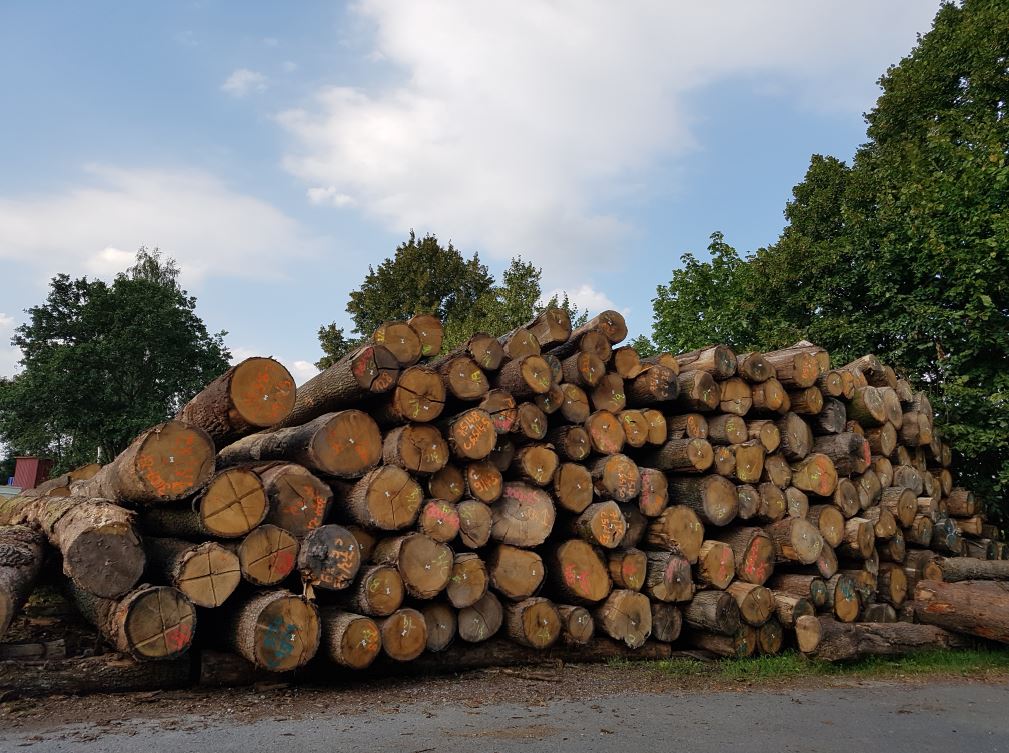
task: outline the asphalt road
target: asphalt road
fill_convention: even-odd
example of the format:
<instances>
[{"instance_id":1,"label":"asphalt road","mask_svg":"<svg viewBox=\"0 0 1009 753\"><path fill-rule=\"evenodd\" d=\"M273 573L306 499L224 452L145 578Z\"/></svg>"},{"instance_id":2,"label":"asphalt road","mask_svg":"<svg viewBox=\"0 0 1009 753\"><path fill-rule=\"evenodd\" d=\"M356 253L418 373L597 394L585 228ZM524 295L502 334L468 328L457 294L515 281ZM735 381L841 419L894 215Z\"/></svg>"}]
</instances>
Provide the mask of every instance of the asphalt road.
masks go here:
<instances>
[{"instance_id":1,"label":"asphalt road","mask_svg":"<svg viewBox=\"0 0 1009 753\"><path fill-rule=\"evenodd\" d=\"M253 753L277 749L300 753L355 751L366 753L464 752L641 753L672 751L679 753L930 753L980 753L1009 751L1009 685L977 683L907 686L873 682L860 686L817 690L730 692L703 694L623 694L585 701L554 701L538 707L519 703L471 708L422 702L400 703L395 711L340 716L322 713L296 720L263 719L245 723L230 723L224 715L195 715L167 720L126 719L114 726L66 725L26 734L0 731L0 751L61 751L77 753Z\"/></svg>"}]
</instances>

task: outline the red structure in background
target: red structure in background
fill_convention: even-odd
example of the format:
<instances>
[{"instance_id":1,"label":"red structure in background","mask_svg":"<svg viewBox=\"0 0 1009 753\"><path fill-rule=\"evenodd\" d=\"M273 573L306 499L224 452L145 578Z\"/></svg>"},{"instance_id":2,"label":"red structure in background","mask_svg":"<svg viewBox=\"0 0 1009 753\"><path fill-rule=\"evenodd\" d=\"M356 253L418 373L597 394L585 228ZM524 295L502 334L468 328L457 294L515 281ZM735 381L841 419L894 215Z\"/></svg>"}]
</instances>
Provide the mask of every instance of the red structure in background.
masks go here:
<instances>
[{"instance_id":1,"label":"red structure in background","mask_svg":"<svg viewBox=\"0 0 1009 753\"><path fill-rule=\"evenodd\" d=\"M17 456L16 462L13 486L23 489L35 488L41 482L47 480L54 460L30 456Z\"/></svg>"}]
</instances>

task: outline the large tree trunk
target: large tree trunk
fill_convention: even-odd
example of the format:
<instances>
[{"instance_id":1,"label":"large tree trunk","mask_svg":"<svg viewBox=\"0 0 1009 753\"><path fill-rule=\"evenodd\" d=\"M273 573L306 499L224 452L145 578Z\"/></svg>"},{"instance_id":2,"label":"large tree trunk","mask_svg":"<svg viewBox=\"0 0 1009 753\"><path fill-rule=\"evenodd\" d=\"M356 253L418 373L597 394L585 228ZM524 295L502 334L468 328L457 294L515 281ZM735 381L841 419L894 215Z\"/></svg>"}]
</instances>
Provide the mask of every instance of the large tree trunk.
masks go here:
<instances>
[{"instance_id":1,"label":"large tree trunk","mask_svg":"<svg viewBox=\"0 0 1009 753\"><path fill-rule=\"evenodd\" d=\"M178 590L168 586L141 585L118 599L105 599L73 587L69 590L81 613L117 651L128 654L141 661L174 659L187 651L195 635L196 611L189 599Z\"/></svg>"},{"instance_id":2,"label":"large tree trunk","mask_svg":"<svg viewBox=\"0 0 1009 753\"><path fill-rule=\"evenodd\" d=\"M31 527L20 525L0 527L0 638L2 638L12 620L30 595L42 566L45 552L45 537Z\"/></svg>"},{"instance_id":3,"label":"large tree trunk","mask_svg":"<svg viewBox=\"0 0 1009 753\"><path fill-rule=\"evenodd\" d=\"M366 669L380 653L382 646L379 628L375 621L369 617L344 611L328 606L320 612L320 621L322 628L322 644L328 658L340 665L356 670Z\"/></svg>"},{"instance_id":4,"label":"large tree trunk","mask_svg":"<svg viewBox=\"0 0 1009 753\"><path fill-rule=\"evenodd\" d=\"M317 607L305 598L296 596L286 591L276 590L255 593L236 605L229 611L229 620L223 631L223 638L238 653L259 668L275 672L284 672L303 666L317 653L321 640L321 623Z\"/></svg>"},{"instance_id":5,"label":"large tree trunk","mask_svg":"<svg viewBox=\"0 0 1009 753\"><path fill-rule=\"evenodd\" d=\"M156 538L146 538L145 543L151 572L157 574L162 582L175 587L189 598L196 606L213 608L222 605L239 585L241 578L239 559L235 553L214 542L196 544L178 539Z\"/></svg>"},{"instance_id":6,"label":"large tree trunk","mask_svg":"<svg viewBox=\"0 0 1009 753\"><path fill-rule=\"evenodd\" d=\"M134 525L134 514L105 500L77 496L33 498L23 495L0 501L0 525L27 525L40 529L50 542L63 556L63 571L80 589L105 598L121 596L136 584L144 571L145 556L141 541Z\"/></svg>"},{"instance_id":7,"label":"large tree trunk","mask_svg":"<svg viewBox=\"0 0 1009 753\"><path fill-rule=\"evenodd\" d=\"M0 690L7 696L25 697L30 696L74 695L93 693L121 693L145 691L162 691L190 686L193 681L193 659L188 655L173 660L154 662L139 662L127 656L111 653L95 656L37 661L0 661Z\"/></svg>"},{"instance_id":8,"label":"large tree trunk","mask_svg":"<svg viewBox=\"0 0 1009 753\"><path fill-rule=\"evenodd\" d=\"M160 424L141 433L127 448L89 480L74 483L74 494L118 501L126 501L131 505L153 505L180 500L191 495L207 484L214 472L214 443L209 434L201 428L173 420Z\"/></svg>"},{"instance_id":9,"label":"large tree trunk","mask_svg":"<svg viewBox=\"0 0 1009 753\"><path fill-rule=\"evenodd\" d=\"M963 648L969 647L970 641L961 636L934 626L900 622L892 623L847 623L839 622L830 617L820 617L821 635L818 647L807 655L826 661L852 661L871 656L900 656L922 651Z\"/></svg>"},{"instance_id":10,"label":"large tree trunk","mask_svg":"<svg viewBox=\"0 0 1009 753\"><path fill-rule=\"evenodd\" d=\"M952 583L920 581L915 588L914 614L917 621L950 630L1004 643L1009 643L1009 586L991 581L967 581Z\"/></svg>"},{"instance_id":11,"label":"large tree trunk","mask_svg":"<svg viewBox=\"0 0 1009 753\"><path fill-rule=\"evenodd\" d=\"M251 357L237 364L213 381L183 407L177 416L179 420L201 428L209 434L217 447L222 447L254 431L280 423L289 415L295 405L296 391L294 379L283 365L271 358Z\"/></svg>"},{"instance_id":12,"label":"large tree trunk","mask_svg":"<svg viewBox=\"0 0 1009 753\"><path fill-rule=\"evenodd\" d=\"M276 424L276 428L297 426L308 422L322 415L346 408L357 403L364 398L389 391L395 384L399 375L399 363L389 348L376 344L364 346L342 358L298 388L294 405L287 417Z\"/></svg>"},{"instance_id":13,"label":"large tree trunk","mask_svg":"<svg viewBox=\"0 0 1009 753\"><path fill-rule=\"evenodd\" d=\"M340 478L357 478L379 463L382 456L382 439L377 423L368 415L360 410L350 409L339 412L321 415L305 424L249 436L223 449L218 456L219 466L230 466L278 460L298 463L314 471Z\"/></svg>"},{"instance_id":14,"label":"large tree trunk","mask_svg":"<svg viewBox=\"0 0 1009 753\"><path fill-rule=\"evenodd\" d=\"M1003 560L986 560L964 557L942 558L937 562L942 573L942 580L946 582L953 582L977 580L1009 581L1009 561Z\"/></svg>"},{"instance_id":15,"label":"large tree trunk","mask_svg":"<svg viewBox=\"0 0 1009 753\"><path fill-rule=\"evenodd\" d=\"M140 526L144 533L157 536L178 537L198 541L213 537L232 539L244 536L264 521L271 507L260 477L254 471L247 468L230 468L216 474L205 488L187 505L160 506L144 508L139 514Z\"/></svg>"}]
</instances>

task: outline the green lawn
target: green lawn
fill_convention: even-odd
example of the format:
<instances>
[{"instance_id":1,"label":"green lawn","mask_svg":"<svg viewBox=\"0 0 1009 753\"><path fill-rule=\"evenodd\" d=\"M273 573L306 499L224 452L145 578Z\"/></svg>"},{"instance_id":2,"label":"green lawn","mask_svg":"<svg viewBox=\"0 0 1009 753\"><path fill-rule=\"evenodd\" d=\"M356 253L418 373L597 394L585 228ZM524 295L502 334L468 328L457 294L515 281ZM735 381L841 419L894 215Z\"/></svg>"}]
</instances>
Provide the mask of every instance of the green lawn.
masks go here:
<instances>
[{"instance_id":1,"label":"green lawn","mask_svg":"<svg viewBox=\"0 0 1009 753\"><path fill-rule=\"evenodd\" d=\"M795 652L786 652L778 656L719 660L714 662L677 658L653 662L654 666L671 675L686 677L706 677L713 680L729 681L786 679L792 677L837 676L883 677L902 675L957 674L964 676L976 676L991 672L1009 672L1009 647L1002 649L987 649L946 651L942 650L928 651L897 658L868 658L852 663L836 664L808 659Z\"/></svg>"}]
</instances>

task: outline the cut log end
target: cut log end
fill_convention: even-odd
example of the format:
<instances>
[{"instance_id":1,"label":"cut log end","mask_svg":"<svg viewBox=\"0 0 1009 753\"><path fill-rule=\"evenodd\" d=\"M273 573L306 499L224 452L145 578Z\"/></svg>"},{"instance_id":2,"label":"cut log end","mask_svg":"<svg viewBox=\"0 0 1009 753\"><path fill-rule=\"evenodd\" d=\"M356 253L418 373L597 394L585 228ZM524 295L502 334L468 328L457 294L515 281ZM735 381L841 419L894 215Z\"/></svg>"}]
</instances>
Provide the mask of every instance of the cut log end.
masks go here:
<instances>
[{"instance_id":1,"label":"cut log end","mask_svg":"<svg viewBox=\"0 0 1009 753\"><path fill-rule=\"evenodd\" d=\"M137 451L133 465L133 470L151 497L163 501L179 500L194 493L208 482L214 470L214 445L209 435L201 429L178 421L169 421L147 434Z\"/></svg>"},{"instance_id":2,"label":"cut log end","mask_svg":"<svg viewBox=\"0 0 1009 753\"><path fill-rule=\"evenodd\" d=\"M167 660L180 656L188 649L194 637L196 618L195 610L191 602L175 588L159 586L141 588L134 597L119 606L127 610L122 629L132 654L140 660Z\"/></svg>"},{"instance_id":3,"label":"cut log end","mask_svg":"<svg viewBox=\"0 0 1009 753\"><path fill-rule=\"evenodd\" d=\"M268 427L277 424L289 415L294 406L296 393L294 380L290 373L283 365L271 358L252 357L246 360L236 366L230 381L230 396L233 409L246 424L256 427Z\"/></svg>"},{"instance_id":4,"label":"cut log end","mask_svg":"<svg viewBox=\"0 0 1009 753\"><path fill-rule=\"evenodd\" d=\"M252 584L262 586L276 585L284 580L294 571L299 551L299 541L288 532L274 525L264 524L249 533L238 547L239 564L243 577Z\"/></svg>"},{"instance_id":5,"label":"cut log end","mask_svg":"<svg viewBox=\"0 0 1009 753\"><path fill-rule=\"evenodd\" d=\"M269 510L270 505L262 482L257 474L245 469L233 468L219 472L210 482L200 500L200 520L209 533L222 538L237 538L243 536L263 522Z\"/></svg>"}]
</instances>

